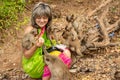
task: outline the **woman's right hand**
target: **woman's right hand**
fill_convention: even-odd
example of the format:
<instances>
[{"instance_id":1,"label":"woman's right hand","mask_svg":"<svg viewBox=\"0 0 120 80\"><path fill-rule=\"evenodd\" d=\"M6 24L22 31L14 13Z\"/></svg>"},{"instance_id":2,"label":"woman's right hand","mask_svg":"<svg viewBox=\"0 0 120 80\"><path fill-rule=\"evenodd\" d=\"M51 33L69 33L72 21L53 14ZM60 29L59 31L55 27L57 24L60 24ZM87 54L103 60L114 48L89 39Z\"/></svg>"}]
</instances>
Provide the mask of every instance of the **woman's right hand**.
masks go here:
<instances>
[{"instance_id":1,"label":"woman's right hand","mask_svg":"<svg viewBox=\"0 0 120 80\"><path fill-rule=\"evenodd\" d=\"M44 44L44 40L41 36L36 42L36 44L34 44L38 47L40 47Z\"/></svg>"}]
</instances>

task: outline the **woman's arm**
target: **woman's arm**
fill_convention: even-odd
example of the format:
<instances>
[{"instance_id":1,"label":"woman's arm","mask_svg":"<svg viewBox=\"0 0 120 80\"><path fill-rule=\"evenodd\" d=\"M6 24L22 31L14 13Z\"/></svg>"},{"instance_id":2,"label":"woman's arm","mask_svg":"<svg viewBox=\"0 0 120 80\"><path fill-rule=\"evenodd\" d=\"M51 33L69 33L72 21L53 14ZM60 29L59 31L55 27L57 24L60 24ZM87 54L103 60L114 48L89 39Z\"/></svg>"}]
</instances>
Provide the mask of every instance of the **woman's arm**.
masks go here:
<instances>
[{"instance_id":1,"label":"woman's arm","mask_svg":"<svg viewBox=\"0 0 120 80\"><path fill-rule=\"evenodd\" d=\"M25 58L26 57L27 59L31 58L37 48L38 47L34 45L28 50L23 48L23 53Z\"/></svg>"}]
</instances>

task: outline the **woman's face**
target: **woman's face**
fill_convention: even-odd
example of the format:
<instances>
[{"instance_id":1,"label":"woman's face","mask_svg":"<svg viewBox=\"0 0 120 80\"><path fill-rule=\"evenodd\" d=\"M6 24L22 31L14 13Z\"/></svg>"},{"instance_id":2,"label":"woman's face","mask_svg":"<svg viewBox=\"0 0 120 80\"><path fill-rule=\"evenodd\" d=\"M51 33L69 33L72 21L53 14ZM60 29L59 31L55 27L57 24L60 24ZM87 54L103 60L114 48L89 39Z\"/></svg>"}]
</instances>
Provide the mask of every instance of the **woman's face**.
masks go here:
<instances>
[{"instance_id":1,"label":"woman's face","mask_svg":"<svg viewBox=\"0 0 120 80\"><path fill-rule=\"evenodd\" d=\"M48 17L46 16L39 16L37 17L36 17L35 21L37 25L41 28L45 26L48 22Z\"/></svg>"}]
</instances>

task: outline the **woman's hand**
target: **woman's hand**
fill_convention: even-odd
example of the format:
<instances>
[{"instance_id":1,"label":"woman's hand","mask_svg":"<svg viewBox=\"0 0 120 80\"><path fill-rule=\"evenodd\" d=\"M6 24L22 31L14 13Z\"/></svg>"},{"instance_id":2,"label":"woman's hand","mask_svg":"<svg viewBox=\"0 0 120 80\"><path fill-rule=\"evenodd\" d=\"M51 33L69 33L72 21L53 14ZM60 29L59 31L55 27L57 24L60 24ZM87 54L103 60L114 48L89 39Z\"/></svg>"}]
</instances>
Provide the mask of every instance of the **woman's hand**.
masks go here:
<instances>
[{"instance_id":1,"label":"woman's hand","mask_svg":"<svg viewBox=\"0 0 120 80\"><path fill-rule=\"evenodd\" d=\"M41 47L44 43L44 39L41 37L37 40L36 45L37 47Z\"/></svg>"}]
</instances>

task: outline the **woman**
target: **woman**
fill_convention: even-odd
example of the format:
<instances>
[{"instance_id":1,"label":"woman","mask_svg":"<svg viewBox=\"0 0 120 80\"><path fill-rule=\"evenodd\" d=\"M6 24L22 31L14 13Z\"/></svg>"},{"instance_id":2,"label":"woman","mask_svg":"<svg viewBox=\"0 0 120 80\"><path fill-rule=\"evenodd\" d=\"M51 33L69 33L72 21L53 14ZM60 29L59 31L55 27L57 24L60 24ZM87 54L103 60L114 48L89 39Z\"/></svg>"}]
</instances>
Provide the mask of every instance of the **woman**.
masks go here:
<instances>
[{"instance_id":1,"label":"woman","mask_svg":"<svg viewBox=\"0 0 120 80\"><path fill-rule=\"evenodd\" d=\"M43 59L43 49L42 51L43 43L47 48L48 46L48 48L52 46L51 43L51 42L47 37L47 28L50 23L52 19L52 14L50 6L47 4L40 2L41 3L37 3L34 7L32 11L31 21L31 25L26 28L25 33L25 34L30 32L33 28L37 28L38 30L39 39L37 40L35 45L34 45L28 50L24 48L23 49L23 56L22 60L23 70L28 74L29 74L30 77L35 78L41 78L42 76L42 80L49 80L50 78L50 73L48 67L46 67L44 62ZM65 49L64 51L66 56L70 58L70 53L68 49ZM46 75L46 73L49 73L49 75Z\"/></svg>"}]
</instances>

